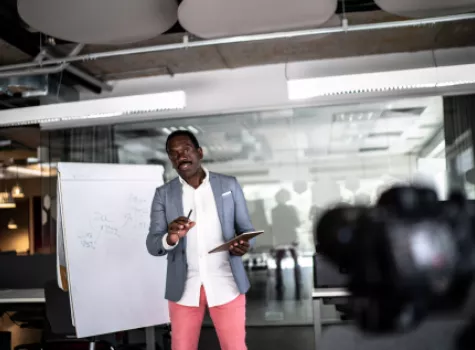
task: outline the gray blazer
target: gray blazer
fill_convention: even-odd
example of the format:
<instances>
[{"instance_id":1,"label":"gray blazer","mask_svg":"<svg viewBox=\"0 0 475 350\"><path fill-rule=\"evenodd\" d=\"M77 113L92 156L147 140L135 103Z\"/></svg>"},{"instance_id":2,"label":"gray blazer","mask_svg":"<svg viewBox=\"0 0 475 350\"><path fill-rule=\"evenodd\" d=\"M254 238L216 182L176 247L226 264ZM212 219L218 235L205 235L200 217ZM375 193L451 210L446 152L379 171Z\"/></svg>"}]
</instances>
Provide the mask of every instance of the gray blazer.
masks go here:
<instances>
[{"instance_id":1,"label":"gray blazer","mask_svg":"<svg viewBox=\"0 0 475 350\"><path fill-rule=\"evenodd\" d=\"M169 251L165 250L162 243L163 237L167 232L168 224L179 216L184 216L182 200L182 186L178 177L157 189L152 203L150 228L146 241L146 245L149 253L155 256L167 255L168 262L165 299L176 302L180 300L183 294L187 277L186 238L180 240L177 247ZM254 231L250 218L242 189L236 178L210 172L210 180L222 229L224 241L227 241L242 233ZM250 286L241 257L230 255L229 259L233 275L240 293L245 294ZM223 195L231 191L231 195ZM250 241L252 246L255 241Z\"/></svg>"}]
</instances>

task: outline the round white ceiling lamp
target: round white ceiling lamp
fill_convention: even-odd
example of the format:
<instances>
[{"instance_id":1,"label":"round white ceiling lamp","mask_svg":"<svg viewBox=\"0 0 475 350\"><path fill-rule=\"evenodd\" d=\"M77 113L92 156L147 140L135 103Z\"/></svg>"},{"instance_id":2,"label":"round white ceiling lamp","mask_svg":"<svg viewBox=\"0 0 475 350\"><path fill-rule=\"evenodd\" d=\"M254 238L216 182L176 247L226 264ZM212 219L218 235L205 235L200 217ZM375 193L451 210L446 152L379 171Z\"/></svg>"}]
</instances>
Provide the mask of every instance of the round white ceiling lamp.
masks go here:
<instances>
[{"instance_id":1,"label":"round white ceiling lamp","mask_svg":"<svg viewBox=\"0 0 475 350\"><path fill-rule=\"evenodd\" d=\"M180 23L187 31L201 38L213 38L252 34L277 32L320 27L334 15L337 8L337 0L295 0L290 4L288 0L262 0L258 1L252 0L184 0L179 7L178 16Z\"/></svg>"},{"instance_id":2,"label":"round white ceiling lamp","mask_svg":"<svg viewBox=\"0 0 475 350\"><path fill-rule=\"evenodd\" d=\"M475 0L396 0L375 0L375 3L383 10L389 13L405 17L429 17L447 15L458 14L473 11L475 10Z\"/></svg>"},{"instance_id":3,"label":"round white ceiling lamp","mask_svg":"<svg viewBox=\"0 0 475 350\"><path fill-rule=\"evenodd\" d=\"M177 20L177 4L176 0L70 0L18 0L18 11L22 19L31 27L48 35L68 41L87 44L123 44L137 42L158 36L173 26Z\"/></svg>"}]
</instances>

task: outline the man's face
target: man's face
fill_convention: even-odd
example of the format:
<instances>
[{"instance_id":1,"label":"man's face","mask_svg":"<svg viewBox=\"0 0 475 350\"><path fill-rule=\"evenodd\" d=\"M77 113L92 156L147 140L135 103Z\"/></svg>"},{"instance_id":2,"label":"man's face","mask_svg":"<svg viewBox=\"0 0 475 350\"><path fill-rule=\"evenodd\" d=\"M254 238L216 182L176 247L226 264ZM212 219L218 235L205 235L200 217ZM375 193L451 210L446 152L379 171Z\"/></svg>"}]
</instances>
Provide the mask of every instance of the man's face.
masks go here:
<instances>
[{"instance_id":1,"label":"man's face","mask_svg":"<svg viewBox=\"0 0 475 350\"><path fill-rule=\"evenodd\" d=\"M195 175L201 167L201 160L203 157L202 148L196 148L190 138L185 135L179 135L174 137L169 141L168 148L168 156L174 168L183 179L189 178Z\"/></svg>"}]
</instances>

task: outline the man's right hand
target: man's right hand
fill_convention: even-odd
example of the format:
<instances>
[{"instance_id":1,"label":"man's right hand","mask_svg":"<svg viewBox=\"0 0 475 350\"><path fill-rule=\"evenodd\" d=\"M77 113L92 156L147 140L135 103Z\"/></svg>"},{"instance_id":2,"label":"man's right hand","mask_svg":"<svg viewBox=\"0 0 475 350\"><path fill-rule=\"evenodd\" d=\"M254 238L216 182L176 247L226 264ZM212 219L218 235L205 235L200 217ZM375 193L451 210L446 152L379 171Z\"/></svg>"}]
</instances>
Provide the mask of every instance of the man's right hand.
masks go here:
<instances>
[{"instance_id":1,"label":"man's right hand","mask_svg":"<svg viewBox=\"0 0 475 350\"><path fill-rule=\"evenodd\" d=\"M170 246L174 246L180 239L186 235L191 228L195 226L196 223L189 220L185 217L182 216L177 218L168 225L168 231L167 242Z\"/></svg>"}]
</instances>

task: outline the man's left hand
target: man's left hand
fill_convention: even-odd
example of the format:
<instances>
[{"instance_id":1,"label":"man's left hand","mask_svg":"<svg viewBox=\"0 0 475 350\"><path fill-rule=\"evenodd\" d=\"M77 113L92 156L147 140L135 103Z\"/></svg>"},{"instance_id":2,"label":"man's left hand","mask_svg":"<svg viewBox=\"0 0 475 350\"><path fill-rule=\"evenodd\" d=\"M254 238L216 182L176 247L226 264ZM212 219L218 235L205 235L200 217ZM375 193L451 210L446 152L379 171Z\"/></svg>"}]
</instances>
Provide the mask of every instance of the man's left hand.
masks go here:
<instances>
[{"instance_id":1,"label":"man's left hand","mask_svg":"<svg viewBox=\"0 0 475 350\"><path fill-rule=\"evenodd\" d=\"M245 241L241 241L234 243L229 249L231 254L237 256L242 256L248 252L250 248L250 246L249 242Z\"/></svg>"}]
</instances>

